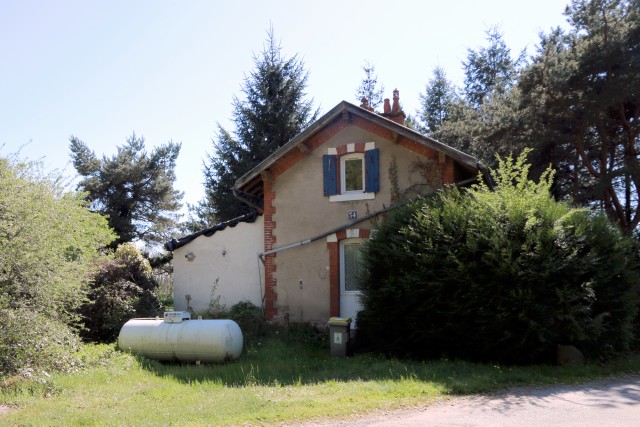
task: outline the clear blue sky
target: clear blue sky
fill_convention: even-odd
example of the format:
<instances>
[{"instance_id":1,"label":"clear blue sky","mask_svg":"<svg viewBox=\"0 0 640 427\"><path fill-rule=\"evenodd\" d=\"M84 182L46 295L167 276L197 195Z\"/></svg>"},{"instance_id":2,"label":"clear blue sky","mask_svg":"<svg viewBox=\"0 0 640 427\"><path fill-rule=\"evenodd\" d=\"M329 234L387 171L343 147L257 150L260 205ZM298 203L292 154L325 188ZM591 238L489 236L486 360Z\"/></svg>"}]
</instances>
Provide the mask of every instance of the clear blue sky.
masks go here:
<instances>
[{"instance_id":1,"label":"clear blue sky","mask_svg":"<svg viewBox=\"0 0 640 427\"><path fill-rule=\"evenodd\" d=\"M362 67L367 59L375 68L388 98L394 88L400 89L400 99L406 113L414 114L434 67L442 66L453 83L463 85L462 63L468 49L484 45L485 32L491 25L499 25L514 56L523 49L534 52L539 32L564 24L564 0L517 1L513 0L404 1L296 0L245 1L85 0L0 0L0 156L21 150L22 157L43 160L47 169L56 169L73 178L75 171L69 160L69 136L76 135L99 155L112 153L135 131L151 146L173 141L183 143L177 167L177 188L185 193L184 202L196 203L203 195L202 160L211 151L217 122L231 130L232 96L239 95L243 77L253 69L253 55L261 52L269 25L273 27L287 57L298 53L310 74L307 91L324 113L343 100L356 103L354 93L363 76Z\"/></svg>"}]
</instances>

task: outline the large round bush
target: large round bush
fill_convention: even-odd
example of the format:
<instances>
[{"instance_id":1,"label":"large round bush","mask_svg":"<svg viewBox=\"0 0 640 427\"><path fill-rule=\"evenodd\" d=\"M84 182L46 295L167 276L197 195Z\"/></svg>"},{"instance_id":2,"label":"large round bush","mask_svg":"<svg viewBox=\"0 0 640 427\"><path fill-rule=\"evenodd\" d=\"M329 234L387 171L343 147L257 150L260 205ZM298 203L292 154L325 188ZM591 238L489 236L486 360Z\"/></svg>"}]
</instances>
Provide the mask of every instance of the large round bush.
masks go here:
<instances>
[{"instance_id":1,"label":"large round bush","mask_svg":"<svg viewBox=\"0 0 640 427\"><path fill-rule=\"evenodd\" d=\"M557 344L572 344L587 354L601 356L628 349L632 341L639 283L637 262L631 241L604 217L553 200L549 192L553 176L547 172L537 184L527 179L528 168L522 158L502 160L498 170L491 174L496 185L491 189L483 183L464 191L452 188L397 211L383 222L366 251L367 272L362 283L364 309L360 314L358 331L361 342L376 350L396 355L423 358L447 357L511 363L532 363L552 360Z\"/></svg>"}]
</instances>

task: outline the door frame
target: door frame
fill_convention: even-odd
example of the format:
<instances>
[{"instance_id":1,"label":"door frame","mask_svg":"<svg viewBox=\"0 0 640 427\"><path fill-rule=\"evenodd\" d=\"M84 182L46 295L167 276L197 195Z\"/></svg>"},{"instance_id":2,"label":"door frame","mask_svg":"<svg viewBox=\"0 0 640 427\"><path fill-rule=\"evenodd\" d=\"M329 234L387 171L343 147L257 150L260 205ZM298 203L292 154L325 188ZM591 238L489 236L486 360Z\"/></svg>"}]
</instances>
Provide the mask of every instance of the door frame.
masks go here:
<instances>
[{"instance_id":1,"label":"door frame","mask_svg":"<svg viewBox=\"0 0 640 427\"><path fill-rule=\"evenodd\" d=\"M339 242L346 239L356 238L365 239L370 239L370 230L364 229L352 228L341 230L327 237L327 247L329 251L329 317L340 317L340 298L341 294L340 283L340 248Z\"/></svg>"},{"instance_id":2,"label":"door frame","mask_svg":"<svg viewBox=\"0 0 640 427\"><path fill-rule=\"evenodd\" d=\"M340 241L339 245L340 261L339 259L340 275L340 317L351 317L353 321L352 325L355 326L356 317L358 312L362 306L360 300L361 291L357 290L346 290L346 253L345 248L348 246L356 246L357 250L361 250L365 239L357 238L348 238ZM352 314L350 309L355 306L357 308ZM348 311L346 305L351 305Z\"/></svg>"}]
</instances>

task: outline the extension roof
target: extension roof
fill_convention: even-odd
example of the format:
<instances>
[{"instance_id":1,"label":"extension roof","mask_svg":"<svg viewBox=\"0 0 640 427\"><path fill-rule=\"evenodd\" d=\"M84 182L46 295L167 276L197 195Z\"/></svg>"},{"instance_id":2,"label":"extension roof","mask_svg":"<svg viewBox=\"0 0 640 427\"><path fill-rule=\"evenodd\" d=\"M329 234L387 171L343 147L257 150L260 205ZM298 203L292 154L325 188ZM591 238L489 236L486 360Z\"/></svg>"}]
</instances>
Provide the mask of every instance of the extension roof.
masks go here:
<instances>
[{"instance_id":1,"label":"extension roof","mask_svg":"<svg viewBox=\"0 0 640 427\"><path fill-rule=\"evenodd\" d=\"M164 244L165 249L171 252L189 243L198 237L204 235L208 237L213 235L218 231L224 230L228 227L233 227L242 222L251 223L255 222L256 218L262 214L254 211L227 221L219 223L213 226L188 235L178 239L172 239Z\"/></svg>"}]
</instances>

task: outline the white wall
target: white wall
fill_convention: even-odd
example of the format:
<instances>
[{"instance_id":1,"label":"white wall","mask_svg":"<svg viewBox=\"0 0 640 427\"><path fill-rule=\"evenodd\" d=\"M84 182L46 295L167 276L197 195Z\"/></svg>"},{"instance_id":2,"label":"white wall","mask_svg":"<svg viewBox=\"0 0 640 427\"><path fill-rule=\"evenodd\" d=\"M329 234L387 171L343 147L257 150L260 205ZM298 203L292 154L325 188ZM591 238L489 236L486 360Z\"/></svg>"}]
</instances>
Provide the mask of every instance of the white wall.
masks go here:
<instances>
[{"instance_id":1,"label":"white wall","mask_svg":"<svg viewBox=\"0 0 640 427\"><path fill-rule=\"evenodd\" d=\"M240 301L247 300L260 307L262 306L262 295L264 291L264 268L257 254L263 251L263 217L259 216L254 223L241 222L236 225L216 232L210 237L202 235L174 251L174 304L176 310L187 310L187 293L192 297L188 305L197 312L207 308L211 299L212 288L217 281L217 286L214 296L220 296L220 302L228 308ZM187 260L186 254L194 254L192 261Z\"/></svg>"}]
</instances>

